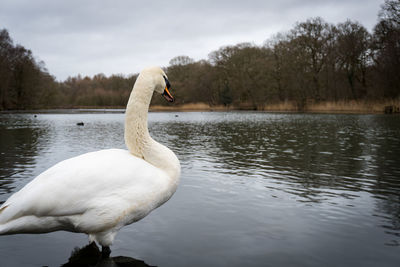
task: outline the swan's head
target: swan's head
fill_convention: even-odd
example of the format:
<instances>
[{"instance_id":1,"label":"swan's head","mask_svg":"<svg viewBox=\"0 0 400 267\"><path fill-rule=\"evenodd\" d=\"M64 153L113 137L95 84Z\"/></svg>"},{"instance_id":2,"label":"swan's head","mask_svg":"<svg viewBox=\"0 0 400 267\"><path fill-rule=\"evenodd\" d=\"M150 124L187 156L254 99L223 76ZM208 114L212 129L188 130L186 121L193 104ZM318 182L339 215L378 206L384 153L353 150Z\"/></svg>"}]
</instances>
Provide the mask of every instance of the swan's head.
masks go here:
<instances>
[{"instance_id":1,"label":"swan's head","mask_svg":"<svg viewBox=\"0 0 400 267\"><path fill-rule=\"evenodd\" d=\"M165 73L161 68L157 66L158 67L150 67L145 69L140 73L148 73L152 76L154 80L154 91L159 93L162 94L167 101L172 102L174 101L174 99L170 92L170 88L171 86L168 79L167 75Z\"/></svg>"}]
</instances>

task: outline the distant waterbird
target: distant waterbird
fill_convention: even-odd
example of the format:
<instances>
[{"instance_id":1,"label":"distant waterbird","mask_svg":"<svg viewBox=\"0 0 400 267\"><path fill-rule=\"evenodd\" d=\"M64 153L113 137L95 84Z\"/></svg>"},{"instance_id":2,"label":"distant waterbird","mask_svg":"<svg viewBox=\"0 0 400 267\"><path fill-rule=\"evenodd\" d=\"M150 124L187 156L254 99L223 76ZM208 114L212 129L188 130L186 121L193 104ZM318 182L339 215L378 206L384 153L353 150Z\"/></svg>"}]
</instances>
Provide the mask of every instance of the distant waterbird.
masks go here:
<instances>
[{"instance_id":1,"label":"distant waterbird","mask_svg":"<svg viewBox=\"0 0 400 267\"><path fill-rule=\"evenodd\" d=\"M45 233L61 230L87 234L90 242L94 241L100 244L104 255L109 256L110 248L118 231L124 226L135 222L147 216L150 212L169 200L176 190L178 185L180 174L180 163L175 154L168 148L152 139L149 133L147 120L150 101L154 92L160 93L170 102L175 101L170 92L170 84L166 75L160 67L151 67L143 70L139 75L132 90L127 106L125 120L125 140L128 150L120 149L109 149L88 153L62 161L42 173L13 195L4 203L0 207L0 235L27 233Z\"/></svg>"},{"instance_id":2,"label":"distant waterbird","mask_svg":"<svg viewBox=\"0 0 400 267\"><path fill-rule=\"evenodd\" d=\"M84 122L79 122L75 125L80 126L84 126Z\"/></svg>"}]
</instances>

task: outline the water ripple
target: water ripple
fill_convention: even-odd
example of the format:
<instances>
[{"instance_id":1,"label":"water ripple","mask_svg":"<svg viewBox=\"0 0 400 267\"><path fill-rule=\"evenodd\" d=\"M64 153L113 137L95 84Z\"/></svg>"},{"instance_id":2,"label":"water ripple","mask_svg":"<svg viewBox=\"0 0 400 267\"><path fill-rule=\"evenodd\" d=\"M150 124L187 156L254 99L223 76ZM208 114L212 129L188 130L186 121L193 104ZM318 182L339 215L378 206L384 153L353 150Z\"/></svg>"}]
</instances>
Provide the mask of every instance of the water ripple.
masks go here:
<instances>
[{"instance_id":1,"label":"water ripple","mask_svg":"<svg viewBox=\"0 0 400 267\"><path fill-rule=\"evenodd\" d=\"M338 266L347 264L339 260L345 258L360 259L367 252L377 262L387 260L388 265L398 259L398 251L393 252L386 249L399 246L400 240L400 118L395 116L371 115L336 115L272 114L252 112L212 113L191 112L175 114L158 112L149 114L149 129L153 138L173 149L181 160L182 172L181 185L165 209L157 210L149 220L125 231L134 231L135 243L126 234L119 237L134 248L157 259L164 256L178 255L199 260L199 254L232 259L236 264L242 257L251 259L273 257L273 252L297 253L299 262L304 262L311 251L314 256L310 265L317 266L325 260L339 261ZM30 114L0 114L0 203L41 172L61 160L90 151L113 147L124 148L123 133L124 114L41 114L36 118ZM85 121L85 127L75 127L78 121ZM160 254L148 251L165 251Z\"/></svg>"}]
</instances>

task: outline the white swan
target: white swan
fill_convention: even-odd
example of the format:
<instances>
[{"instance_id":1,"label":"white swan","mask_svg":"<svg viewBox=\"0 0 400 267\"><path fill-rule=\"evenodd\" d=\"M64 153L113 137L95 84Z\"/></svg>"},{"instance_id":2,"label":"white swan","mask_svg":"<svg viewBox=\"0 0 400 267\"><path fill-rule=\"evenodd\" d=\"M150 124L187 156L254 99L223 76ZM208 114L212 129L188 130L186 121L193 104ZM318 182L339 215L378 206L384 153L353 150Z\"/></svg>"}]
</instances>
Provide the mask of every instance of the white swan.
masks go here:
<instances>
[{"instance_id":1,"label":"white swan","mask_svg":"<svg viewBox=\"0 0 400 267\"><path fill-rule=\"evenodd\" d=\"M45 233L59 230L63 230L88 234L91 242L96 241L103 246L103 251L109 254L114 238L120 228L137 221L148 215L151 211L166 202L176 191L180 174L180 164L178 159L171 150L152 139L149 134L147 124L148 108L154 91L162 93L167 100L172 102L173 98L168 90L170 86L166 74L158 67L151 67L143 70L138 77L131 93L127 106L125 124L125 142L129 150L111 149L88 153L60 162L42 173L24 187L9 198L0 208L0 234L37 233Z\"/></svg>"}]
</instances>

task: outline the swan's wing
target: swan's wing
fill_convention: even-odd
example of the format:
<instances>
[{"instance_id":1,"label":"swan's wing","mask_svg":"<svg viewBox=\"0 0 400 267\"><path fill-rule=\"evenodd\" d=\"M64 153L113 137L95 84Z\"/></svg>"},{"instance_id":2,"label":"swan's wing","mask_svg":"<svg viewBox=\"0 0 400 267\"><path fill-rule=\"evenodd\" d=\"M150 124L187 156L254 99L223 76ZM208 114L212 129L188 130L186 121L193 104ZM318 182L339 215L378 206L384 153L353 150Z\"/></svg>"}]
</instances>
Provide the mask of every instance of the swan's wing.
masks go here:
<instances>
[{"instance_id":1,"label":"swan's wing","mask_svg":"<svg viewBox=\"0 0 400 267\"><path fill-rule=\"evenodd\" d=\"M145 161L135 157L125 150L112 149L89 153L60 162L39 175L22 189L9 198L3 205L3 209L0 215L0 223L21 217L33 215L39 217L58 216L56 217L83 215L92 216L105 216L111 219L123 216L123 214L146 204L152 205L155 191L163 190L164 173Z\"/></svg>"}]
</instances>

